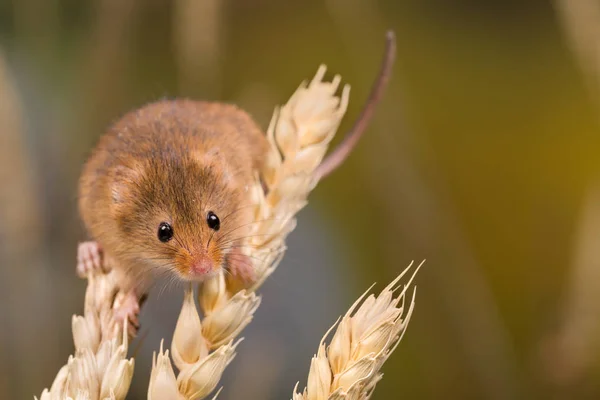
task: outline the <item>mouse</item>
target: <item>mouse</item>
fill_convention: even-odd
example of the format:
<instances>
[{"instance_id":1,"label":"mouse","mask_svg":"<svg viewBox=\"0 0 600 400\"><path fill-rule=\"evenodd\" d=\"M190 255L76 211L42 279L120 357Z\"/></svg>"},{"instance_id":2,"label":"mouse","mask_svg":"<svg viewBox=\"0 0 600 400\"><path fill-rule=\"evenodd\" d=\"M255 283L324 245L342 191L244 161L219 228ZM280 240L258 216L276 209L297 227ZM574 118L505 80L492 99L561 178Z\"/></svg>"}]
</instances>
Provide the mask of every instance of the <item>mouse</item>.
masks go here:
<instances>
[{"instance_id":1,"label":"mouse","mask_svg":"<svg viewBox=\"0 0 600 400\"><path fill-rule=\"evenodd\" d=\"M90 240L78 244L77 271L81 277L96 269L113 269L121 290L126 295L116 315L118 321L127 318L136 326L140 300L145 296L158 275L185 282L200 282L222 271L234 275L244 281L251 283L255 276L252 259L241 251L253 221L250 190L270 148L266 135L248 113L233 104L177 98L156 101L129 112L112 124L100 138L83 167L78 183L78 211ZM322 179L338 168L352 151L365 129L390 75L395 52L394 33L388 33L383 63L368 100L356 122L339 145L324 159L315 172L315 179Z\"/></svg>"}]
</instances>

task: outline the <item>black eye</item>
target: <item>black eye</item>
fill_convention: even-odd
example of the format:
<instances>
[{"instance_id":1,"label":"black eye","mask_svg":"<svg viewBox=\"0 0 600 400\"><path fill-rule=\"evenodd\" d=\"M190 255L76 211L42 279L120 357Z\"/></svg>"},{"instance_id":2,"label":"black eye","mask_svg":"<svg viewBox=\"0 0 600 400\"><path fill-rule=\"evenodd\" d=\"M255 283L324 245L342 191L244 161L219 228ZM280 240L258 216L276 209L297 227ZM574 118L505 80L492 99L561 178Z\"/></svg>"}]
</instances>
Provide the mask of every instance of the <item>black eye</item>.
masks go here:
<instances>
[{"instance_id":1,"label":"black eye","mask_svg":"<svg viewBox=\"0 0 600 400\"><path fill-rule=\"evenodd\" d=\"M214 212L210 211L209 211L207 215L207 222L209 227L217 232L220 228L220 221L216 214Z\"/></svg>"},{"instance_id":2,"label":"black eye","mask_svg":"<svg viewBox=\"0 0 600 400\"><path fill-rule=\"evenodd\" d=\"M167 222L163 222L159 224L158 233L158 239L162 242L167 242L172 239L173 235L173 230L170 224L166 223Z\"/></svg>"}]
</instances>

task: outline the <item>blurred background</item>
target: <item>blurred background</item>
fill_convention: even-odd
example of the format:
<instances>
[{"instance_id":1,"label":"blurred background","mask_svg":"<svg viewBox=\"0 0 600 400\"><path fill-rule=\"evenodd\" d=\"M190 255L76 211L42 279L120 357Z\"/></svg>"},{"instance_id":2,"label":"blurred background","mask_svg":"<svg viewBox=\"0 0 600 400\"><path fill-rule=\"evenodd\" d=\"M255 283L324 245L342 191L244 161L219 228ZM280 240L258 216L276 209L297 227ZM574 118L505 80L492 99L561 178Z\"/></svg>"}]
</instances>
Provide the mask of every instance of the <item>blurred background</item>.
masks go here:
<instances>
[{"instance_id":1,"label":"blurred background","mask_svg":"<svg viewBox=\"0 0 600 400\"><path fill-rule=\"evenodd\" d=\"M321 62L352 85L350 106L339 135L348 129L362 106L380 63L386 29L395 29L399 54L390 86L363 141L345 166L315 189L288 241L289 249L283 263L260 291L265 296L253 323L246 329L238 358L227 368L221 399L288 399L297 380L304 387L309 364L323 333L367 287L377 280L379 290L413 260L428 259L418 276L417 307L404 340L384 368L385 377L375 392L374 399L600 399L600 164L599 160L600 2L593 0L377 0L276 1L272 0L0 0L0 399L24 399L41 394L72 351L71 314L81 313L85 282L74 275L77 242L85 238L76 210L76 183L82 164L105 127L125 112L161 97L185 96L236 103L248 110L265 129L275 105L285 103L302 79L311 78ZM145 399L152 354L164 336L169 344L181 302L181 292L152 295L141 316L146 338L139 347L131 399Z\"/></svg>"}]
</instances>

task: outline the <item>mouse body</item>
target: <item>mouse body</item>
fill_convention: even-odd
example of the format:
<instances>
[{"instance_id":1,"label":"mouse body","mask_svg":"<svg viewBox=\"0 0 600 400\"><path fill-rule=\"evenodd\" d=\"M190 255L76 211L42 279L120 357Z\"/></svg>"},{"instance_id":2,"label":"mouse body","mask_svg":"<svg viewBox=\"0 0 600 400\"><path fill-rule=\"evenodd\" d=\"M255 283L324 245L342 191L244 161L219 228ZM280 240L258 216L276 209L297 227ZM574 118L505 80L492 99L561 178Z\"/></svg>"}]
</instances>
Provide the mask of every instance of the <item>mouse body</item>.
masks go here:
<instances>
[{"instance_id":1,"label":"mouse body","mask_svg":"<svg viewBox=\"0 0 600 400\"><path fill-rule=\"evenodd\" d=\"M266 136L248 114L235 106L229 104L186 100L164 100L149 104L127 114L110 127L100 139L83 169L79 182L79 212L91 241L80 245L77 270L83 275L91 268L98 267L103 256L107 265L118 271L124 291L133 290L139 296L146 291L156 273L169 273L185 281L201 281L223 269L250 279L253 271L251 260L240 251L253 219L249 188L269 149Z\"/></svg>"},{"instance_id":2,"label":"mouse body","mask_svg":"<svg viewBox=\"0 0 600 400\"><path fill-rule=\"evenodd\" d=\"M178 99L154 102L129 113L112 125L99 142L83 169L79 183L79 210L86 229L92 240L79 244L77 271L84 277L89 270L106 267L115 269L120 288L126 295L119 303L117 319L128 317L136 326L140 298L144 296L155 272L166 273L185 281L200 281L223 270L251 282L255 272L250 258L242 250L254 219L250 188L266 160L270 146L266 136L248 114L235 106L229 104ZM329 153L315 169L313 179L318 182L337 169L351 153L366 129L391 75L396 52L394 32L388 31L382 64L367 101L355 123L338 146Z\"/></svg>"}]
</instances>

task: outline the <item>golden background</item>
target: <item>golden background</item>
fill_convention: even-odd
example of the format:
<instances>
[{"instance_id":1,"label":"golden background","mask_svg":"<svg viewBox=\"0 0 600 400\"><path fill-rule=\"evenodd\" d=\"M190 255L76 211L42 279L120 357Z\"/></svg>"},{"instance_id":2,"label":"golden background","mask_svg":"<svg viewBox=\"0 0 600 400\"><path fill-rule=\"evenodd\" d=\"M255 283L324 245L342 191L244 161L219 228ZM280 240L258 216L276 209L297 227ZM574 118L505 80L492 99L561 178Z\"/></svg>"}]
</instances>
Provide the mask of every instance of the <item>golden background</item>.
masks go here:
<instances>
[{"instance_id":1,"label":"golden background","mask_svg":"<svg viewBox=\"0 0 600 400\"><path fill-rule=\"evenodd\" d=\"M398 56L391 83L364 139L344 167L317 187L290 238L288 256L262 291L264 298L255 321L246 329L240 354L225 373L223 399L288 399L297 380L303 388L311 358L323 333L374 280L380 289L412 260L428 259L418 278L417 305L406 336L383 370L385 376L375 392L373 399L600 399L600 183L598 90L600 79L600 2L588 0L526 1L488 0L339 0L317 1L236 0L0 0L0 399L19 399L41 394L72 350L70 316L81 311L85 283L74 275L77 242L85 238L76 212L76 182L82 164L105 127L125 112L160 97L185 96L238 103L266 128L274 106L285 102L302 80L312 76L321 62L352 85L350 106L338 136L348 129L361 108L379 66L387 28L397 32ZM151 353L173 330L181 299L178 290L152 296L142 315L142 327L149 333L139 350L130 399L145 399Z\"/></svg>"}]
</instances>

